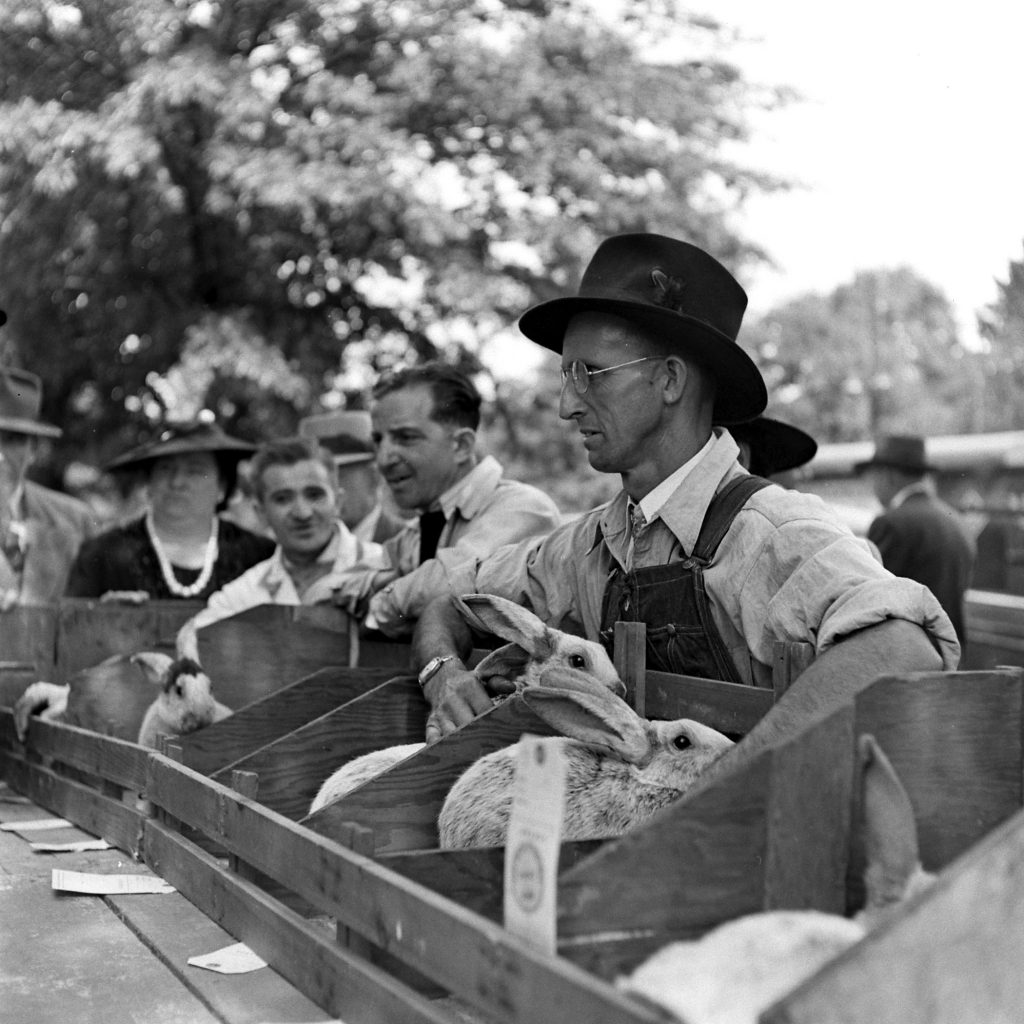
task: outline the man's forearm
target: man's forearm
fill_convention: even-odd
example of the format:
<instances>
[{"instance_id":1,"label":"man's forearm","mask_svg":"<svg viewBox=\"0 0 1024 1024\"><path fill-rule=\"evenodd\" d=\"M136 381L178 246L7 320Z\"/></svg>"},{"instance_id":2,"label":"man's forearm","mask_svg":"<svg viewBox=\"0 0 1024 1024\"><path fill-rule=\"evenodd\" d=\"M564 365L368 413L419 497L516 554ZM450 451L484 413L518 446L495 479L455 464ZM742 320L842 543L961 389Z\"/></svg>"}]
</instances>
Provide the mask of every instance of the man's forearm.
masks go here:
<instances>
[{"instance_id":1,"label":"man's forearm","mask_svg":"<svg viewBox=\"0 0 1024 1024\"><path fill-rule=\"evenodd\" d=\"M851 635L822 654L808 667L738 746L722 759L722 764L753 754L799 732L810 720L843 706L880 676L923 671L943 671L943 660L922 628L906 620L888 620Z\"/></svg>"},{"instance_id":2,"label":"man's forearm","mask_svg":"<svg viewBox=\"0 0 1024 1024\"><path fill-rule=\"evenodd\" d=\"M420 668L434 656L455 654L462 662L470 655L472 648L472 632L450 597L442 597L433 601L425 607L418 621L412 640L412 654L415 667Z\"/></svg>"}]
</instances>

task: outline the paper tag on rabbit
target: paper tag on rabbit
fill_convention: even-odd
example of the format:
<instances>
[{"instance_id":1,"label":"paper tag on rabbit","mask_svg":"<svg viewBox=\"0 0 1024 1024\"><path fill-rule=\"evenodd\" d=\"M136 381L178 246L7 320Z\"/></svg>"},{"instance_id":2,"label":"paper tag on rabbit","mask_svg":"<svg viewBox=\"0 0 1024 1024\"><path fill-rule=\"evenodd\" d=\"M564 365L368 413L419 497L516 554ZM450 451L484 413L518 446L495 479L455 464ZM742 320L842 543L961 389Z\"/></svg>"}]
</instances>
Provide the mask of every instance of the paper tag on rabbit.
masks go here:
<instances>
[{"instance_id":1,"label":"paper tag on rabbit","mask_svg":"<svg viewBox=\"0 0 1024 1024\"><path fill-rule=\"evenodd\" d=\"M513 796L506 846L504 878L504 924L508 931L544 952L554 954L556 950L557 874L563 821L566 781L566 759L562 743L525 734L518 743Z\"/></svg>"}]
</instances>

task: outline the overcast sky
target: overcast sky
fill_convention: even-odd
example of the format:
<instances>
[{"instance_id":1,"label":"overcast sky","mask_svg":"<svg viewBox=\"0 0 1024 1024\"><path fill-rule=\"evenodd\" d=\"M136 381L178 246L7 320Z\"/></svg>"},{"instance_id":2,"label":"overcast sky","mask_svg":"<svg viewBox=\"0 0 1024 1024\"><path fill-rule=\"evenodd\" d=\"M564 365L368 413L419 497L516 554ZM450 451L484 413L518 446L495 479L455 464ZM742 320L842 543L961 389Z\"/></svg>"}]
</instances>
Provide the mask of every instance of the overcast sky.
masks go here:
<instances>
[{"instance_id":1,"label":"overcast sky","mask_svg":"<svg viewBox=\"0 0 1024 1024\"><path fill-rule=\"evenodd\" d=\"M1022 49L1024 42L1024 4L1010 0L981 0L957 5L905 0L867 0L843 5L803 0L714 0L706 9L753 40L734 51L749 78L796 87L807 101L761 120L746 155L753 164L802 180L807 186L786 196L753 200L742 225L747 233L773 253L781 268L747 281L751 314L763 312L787 297L807 290L828 291L860 270L907 265L941 288L953 302L968 341L974 337L974 312L996 298L995 279L1005 280L1009 261L1024 259L1024 131Z\"/></svg>"}]
</instances>

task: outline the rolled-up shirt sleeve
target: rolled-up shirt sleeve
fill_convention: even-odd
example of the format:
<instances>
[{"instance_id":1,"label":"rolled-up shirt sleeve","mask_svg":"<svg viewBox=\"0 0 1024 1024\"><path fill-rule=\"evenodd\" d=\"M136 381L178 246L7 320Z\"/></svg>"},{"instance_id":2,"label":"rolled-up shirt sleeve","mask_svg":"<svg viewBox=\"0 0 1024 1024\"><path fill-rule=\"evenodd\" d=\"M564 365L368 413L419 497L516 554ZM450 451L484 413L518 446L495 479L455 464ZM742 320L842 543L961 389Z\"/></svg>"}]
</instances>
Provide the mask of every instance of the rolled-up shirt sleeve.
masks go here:
<instances>
[{"instance_id":1,"label":"rolled-up shirt sleeve","mask_svg":"<svg viewBox=\"0 0 1024 1024\"><path fill-rule=\"evenodd\" d=\"M743 583L739 588L713 589L734 607L726 609L741 626L743 638L755 659L769 665L775 640L811 643L819 655L848 635L895 618L918 624L926 633L948 668L956 668L961 652L952 624L931 591L917 582L891 574L872 555L868 547L842 527L822 517L792 518L778 525L749 507L741 514L748 517L737 565L730 556L716 570L739 573Z\"/></svg>"}]
</instances>

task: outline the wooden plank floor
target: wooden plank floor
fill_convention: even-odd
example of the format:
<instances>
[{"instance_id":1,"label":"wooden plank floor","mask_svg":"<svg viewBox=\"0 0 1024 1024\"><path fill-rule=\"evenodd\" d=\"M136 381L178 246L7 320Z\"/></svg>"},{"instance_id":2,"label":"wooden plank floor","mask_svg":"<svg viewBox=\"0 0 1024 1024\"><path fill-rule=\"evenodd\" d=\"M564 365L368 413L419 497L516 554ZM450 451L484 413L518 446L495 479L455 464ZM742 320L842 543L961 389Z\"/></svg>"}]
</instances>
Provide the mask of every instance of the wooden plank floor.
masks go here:
<instances>
[{"instance_id":1,"label":"wooden plank floor","mask_svg":"<svg viewBox=\"0 0 1024 1024\"><path fill-rule=\"evenodd\" d=\"M187 958L221 949L236 941L179 894L106 897L59 894L51 889L52 868L109 874L148 873L148 869L118 850L49 854L34 853L26 839L14 832L0 832L0 1017L11 1024L109 1024L113 1021L143 1024L259 1024L263 1022L321 1022L332 1018L267 967L245 975L223 975L187 965ZM54 816L36 805L19 801L0 781L0 821L36 820ZM54 841L59 832L32 833L33 839ZM78 829L64 831L60 838L85 838Z\"/></svg>"}]
</instances>

